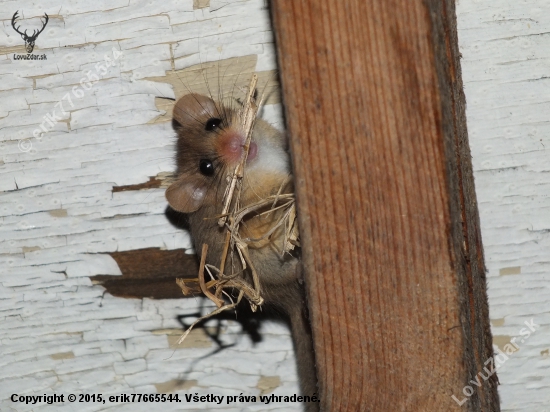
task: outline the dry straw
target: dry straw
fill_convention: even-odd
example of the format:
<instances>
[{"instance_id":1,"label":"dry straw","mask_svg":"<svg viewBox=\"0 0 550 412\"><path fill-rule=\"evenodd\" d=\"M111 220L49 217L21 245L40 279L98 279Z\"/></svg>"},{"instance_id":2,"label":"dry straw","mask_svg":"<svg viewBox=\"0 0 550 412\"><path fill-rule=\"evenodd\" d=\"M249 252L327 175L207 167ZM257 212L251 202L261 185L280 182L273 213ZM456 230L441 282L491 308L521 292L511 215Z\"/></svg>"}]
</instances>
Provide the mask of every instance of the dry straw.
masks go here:
<instances>
[{"instance_id":1,"label":"dry straw","mask_svg":"<svg viewBox=\"0 0 550 412\"><path fill-rule=\"evenodd\" d=\"M203 294L216 304L217 309L193 322L180 338L178 344L182 343L194 326L203 321L224 311L235 308L241 301L244 296L251 306L252 311L256 311L264 302L260 292L259 276L250 257L248 246L268 238L279 228L284 227L284 238L281 253L284 254L299 246L294 194L281 194L282 189L290 182L290 178L282 184L277 194L248 205L240 207L240 198L245 168L255 120L262 100L257 104L254 97L258 76L254 74L251 80L245 102L239 114L246 137L244 148L245 155L232 174L228 179L228 185L224 196L223 207L217 224L226 229L226 237L219 268L206 263L206 258L208 251L208 245L203 243L198 279L176 279L184 295L189 295L191 290L185 283L198 282ZM253 213L257 216L269 214L281 210L280 216L273 224L261 237L253 239L249 238L242 238L239 231L243 219ZM240 273L228 275L224 273L225 265L228 254L236 255L241 262L243 270L249 269L252 276L252 283L246 281ZM238 296L235 301L226 290L238 291ZM223 299L222 294L226 296L230 303ZM210 280L206 282L205 275L207 273Z\"/></svg>"}]
</instances>

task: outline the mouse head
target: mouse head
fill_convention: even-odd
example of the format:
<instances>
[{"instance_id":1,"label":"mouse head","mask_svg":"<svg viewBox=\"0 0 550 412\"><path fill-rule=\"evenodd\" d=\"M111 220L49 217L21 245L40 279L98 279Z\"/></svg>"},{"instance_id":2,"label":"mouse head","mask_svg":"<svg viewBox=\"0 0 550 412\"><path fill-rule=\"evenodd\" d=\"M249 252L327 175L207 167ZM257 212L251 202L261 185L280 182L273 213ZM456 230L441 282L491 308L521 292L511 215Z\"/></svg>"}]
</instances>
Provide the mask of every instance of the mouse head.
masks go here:
<instances>
[{"instance_id":1,"label":"mouse head","mask_svg":"<svg viewBox=\"0 0 550 412\"><path fill-rule=\"evenodd\" d=\"M176 210L185 213L194 212L204 204L220 203L224 193L226 176L233 171L244 156L244 145L246 138L236 109L216 102L208 97L196 94L188 94L178 100L173 111L173 125L178 135L177 148L177 180L166 190L166 197L171 207ZM257 152L257 144L251 143L249 151L248 160L253 160Z\"/></svg>"}]
</instances>

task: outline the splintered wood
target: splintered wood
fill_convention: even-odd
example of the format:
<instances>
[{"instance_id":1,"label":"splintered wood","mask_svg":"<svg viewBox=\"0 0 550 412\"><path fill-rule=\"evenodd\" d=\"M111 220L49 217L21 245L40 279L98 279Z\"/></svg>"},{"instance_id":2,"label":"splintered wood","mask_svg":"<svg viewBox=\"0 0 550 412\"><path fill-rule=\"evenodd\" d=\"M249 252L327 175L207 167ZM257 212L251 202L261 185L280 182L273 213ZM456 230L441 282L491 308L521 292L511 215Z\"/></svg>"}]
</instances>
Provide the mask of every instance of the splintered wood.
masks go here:
<instances>
[{"instance_id":1,"label":"splintered wood","mask_svg":"<svg viewBox=\"0 0 550 412\"><path fill-rule=\"evenodd\" d=\"M231 175L227 177L228 185L224 195L222 211L218 220L218 226L226 228L226 237L219 268L206 263L208 244L202 244L201 260L197 280L177 279L176 283L180 286L184 295L188 295L191 289L185 283L198 281L203 294L216 304L217 309L193 322L180 338L178 344L183 342L194 326L203 321L224 311L235 308L241 301L243 297L247 299L253 312L263 304L264 300L261 295L259 277L249 253L248 246L268 238L279 228L284 227L284 237L281 255L289 252L299 245L299 234L297 225L294 194L281 194L282 189L291 181L291 177L282 183L278 193L255 203L241 207L240 200L243 179L255 120L262 101L257 104L254 95L258 78L255 73L251 80L245 102L239 114L246 137L244 148L244 156ZM281 211L281 215L267 231L260 238L242 238L239 232L241 224L246 217L253 213L257 216L267 215L276 211ZM235 274L228 274L224 273L226 260L229 254L236 255L241 263L242 271ZM243 272L249 268L252 278L252 284L243 278ZM239 292L235 300L227 290ZM224 294L230 303L226 303L222 295ZM209 276L210 280L206 282L205 273Z\"/></svg>"}]
</instances>

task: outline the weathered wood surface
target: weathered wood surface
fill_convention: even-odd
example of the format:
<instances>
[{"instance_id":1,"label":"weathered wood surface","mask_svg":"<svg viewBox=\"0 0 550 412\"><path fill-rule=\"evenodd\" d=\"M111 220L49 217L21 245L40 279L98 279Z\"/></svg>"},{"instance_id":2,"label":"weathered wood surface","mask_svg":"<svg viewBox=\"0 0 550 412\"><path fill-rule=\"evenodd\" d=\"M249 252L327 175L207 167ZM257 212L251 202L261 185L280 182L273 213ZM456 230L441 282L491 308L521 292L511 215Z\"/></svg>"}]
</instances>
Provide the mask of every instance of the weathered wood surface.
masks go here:
<instances>
[{"instance_id":1,"label":"weathered wood surface","mask_svg":"<svg viewBox=\"0 0 550 412\"><path fill-rule=\"evenodd\" d=\"M537 0L492 2L461 0L457 4L460 52L467 103L467 117L486 262L491 321L495 344L502 350L513 339L520 348L509 356L498 372L500 384L499 389L503 411L548 411L550 403L550 227L550 172L550 119L549 115L550 71L548 60L550 49L550 2ZM524 324L531 321L540 326L533 332Z\"/></svg>"},{"instance_id":2,"label":"weathered wood surface","mask_svg":"<svg viewBox=\"0 0 550 412\"><path fill-rule=\"evenodd\" d=\"M182 347L175 346L183 327L177 316L188 326L198 315L210 312L200 299L154 300L148 298L182 294L177 285L167 278L171 270L178 276L194 270L188 234L167 219L163 185L167 175L174 170L174 135L169 119L173 99L190 90L207 93L206 77L213 95L217 98L219 78L224 94L238 96L253 70L259 72L261 87L273 76L275 61L268 11L263 0L237 2L188 0L172 2L130 1L92 2L85 0L57 3L4 0L0 9L0 234L0 410L82 410L84 404L26 406L9 401L10 394L93 393L190 393L228 395L273 393L290 394L298 392L291 340L285 325L264 323L261 342L254 343L238 322L220 321L219 341L227 346L223 350L199 328ZM18 9L22 28L39 26L39 17L48 12L49 24L36 40L34 54L47 54L47 61L14 61L13 54L25 53L23 39L11 28L11 18ZM65 97L88 71L100 75L95 66L116 48L123 54L80 99L72 95L73 108ZM198 403L184 406L188 409L239 411L248 406L251 410L300 410L298 403L237 404ZM89 410L152 410L151 404L90 404L84 405ZM40 139L33 138L33 132L53 110L61 120ZM281 126L280 106L272 95L263 113ZM183 404L155 404L153 410L181 410ZM30 150L22 153L17 143L29 138ZM65 115L55 106L62 99ZM142 299L119 297L141 295Z\"/></svg>"},{"instance_id":3,"label":"weathered wood surface","mask_svg":"<svg viewBox=\"0 0 550 412\"><path fill-rule=\"evenodd\" d=\"M291 138L302 243L323 411L375 411L396 410L447 411L460 408L450 395L463 399L462 390L492 356L482 251L466 128L453 1L389 0L354 1L308 0L297 2L278 0L274 2L274 21L287 122ZM495 374L472 394L464 407L471 411L499 411Z\"/></svg>"},{"instance_id":4,"label":"weathered wood surface","mask_svg":"<svg viewBox=\"0 0 550 412\"><path fill-rule=\"evenodd\" d=\"M186 90L179 78L204 92L204 82L195 67L212 62L247 73L253 69L266 74L276 68L265 1L188 0L173 2L130 1L92 2L85 0L57 3L20 1L2 1L0 45L0 409L10 410L4 399L12 393L37 394L74 391L122 393L147 392L211 393L237 394L249 387L252 394L276 387L275 394L297 391L290 342L283 326L267 325L263 342L253 345L247 337L241 338L239 325L229 323L221 338L236 345L207 358L197 359L217 348L203 333L194 337L187 348L172 349L181 329L176 315L200 312L200 301L191 299L181 302L114 298L88 278L99 275L123 277L110 254L154 247L169 251L189 248L189 239L165 220L162 180L172 169L173 134L168 123L172 98ZM550 342L550 303L548 247L549 130L547 113L550 37L550 4L538 0L510 1L459 0L457 9L469 129L487 267L493 333L500 348L515 337L532 317L542 327L520 346L499 371L501 406L508 411L544 411L550 403ZM113 47L121 48L125 57L98 82L41 141L32 138L32 132L54 106ZM13 53L25 53L23 41L11 28L11 18L16 9L31 28L46 11L51 19L36 43L34 54L47 53L47 62L13 62ZM257 410L301 410L295 403L251 406ZM21 153L16 144L23 138L31 138L32 152ZM243 406L194 405L198 408L240 411ZM150 405L115 405L115 410L150 410ZM270 120L278 119L279 105L269 105L264 109ZM101 410L104 406L88 404L89 410Z\"/></svg>"},{"instance_id":5,"label":"weathered wood surface","mask_svg":"<svg viewBox=\"0 0 550 412\"><path fill-rule=\"evenodd\" d=\"M138 298L167 299L183 299L183 294L179 287L174 287L177 278L189 279L188 285L189 289L189 297L203 296L197 279L198 265L195 254L186 254L184 249L168 250L163 250L156 248L148 248L122 252L114 252L109 254L116 262L123 276L103 275L98 275L91 277L93 283L101 285L113 296Z\"/></svg>"}]
</instances>

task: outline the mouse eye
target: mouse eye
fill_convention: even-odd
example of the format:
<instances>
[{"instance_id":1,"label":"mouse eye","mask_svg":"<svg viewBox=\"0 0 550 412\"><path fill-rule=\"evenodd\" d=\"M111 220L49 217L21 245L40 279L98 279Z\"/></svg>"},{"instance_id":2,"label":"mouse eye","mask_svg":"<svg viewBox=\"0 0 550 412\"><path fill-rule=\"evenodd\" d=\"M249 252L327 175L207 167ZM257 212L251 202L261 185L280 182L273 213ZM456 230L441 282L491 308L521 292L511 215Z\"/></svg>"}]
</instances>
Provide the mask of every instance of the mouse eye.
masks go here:
<instances>
[{"instance_id":1,"label":"mouse eye","mask_svg":"<svg viewBox=\"0 0 550 412\"><path fill-rule=\"evenodd\" d=\"M214 167L211 161L206 159L202 159L199 163L199 168L201 173L206 176L212 176L214 173Z\"/></svg>"},{"instance_id":2,"label":"mouse eye","mask_svg":"<svg viewBox=\"0 0 550 412\"><path fill-rule=\"evenodd\" d=\"M220 126L221 122L222 122L221 119L217 118L211 118L206 122L205 129L207 131L212 131Z\"/></svg>"}]
</instances>

